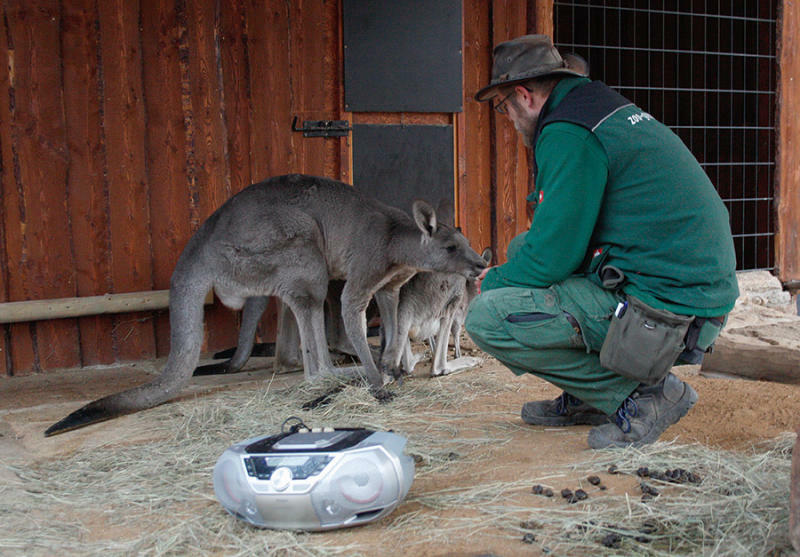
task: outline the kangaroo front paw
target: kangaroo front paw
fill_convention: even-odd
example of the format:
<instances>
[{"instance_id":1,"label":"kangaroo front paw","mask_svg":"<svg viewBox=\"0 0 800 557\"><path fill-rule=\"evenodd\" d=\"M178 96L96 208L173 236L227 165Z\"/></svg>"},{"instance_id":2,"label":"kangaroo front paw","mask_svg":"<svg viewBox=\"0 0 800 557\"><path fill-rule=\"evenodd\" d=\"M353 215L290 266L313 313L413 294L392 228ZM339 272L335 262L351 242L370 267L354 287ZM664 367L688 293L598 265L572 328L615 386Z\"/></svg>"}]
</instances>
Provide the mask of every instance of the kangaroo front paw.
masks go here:
<instances>
[{"instance_id":1,"label":"kangaroo front paw","mask_svg":"<svg viewBox=\"0 0 800 557\"><path fill-rule=\"evenodd\" d=\"M381 363L381 372L385 375L390 377L396 380L400 379L406 374L404 370L398 367L384 363Z\"/></svg>"},{"instance_id":2,"label":"kangaroo front paw","mask_svg":"<svg viewBox=\"0 0 800 557\"><path fill-rule=\"evenodd\" d=\"M381 402L387 402L392 400L396 395L384 387L377 389L371 389L371 392L376 399Z\"/></svg>"}]
</instances>

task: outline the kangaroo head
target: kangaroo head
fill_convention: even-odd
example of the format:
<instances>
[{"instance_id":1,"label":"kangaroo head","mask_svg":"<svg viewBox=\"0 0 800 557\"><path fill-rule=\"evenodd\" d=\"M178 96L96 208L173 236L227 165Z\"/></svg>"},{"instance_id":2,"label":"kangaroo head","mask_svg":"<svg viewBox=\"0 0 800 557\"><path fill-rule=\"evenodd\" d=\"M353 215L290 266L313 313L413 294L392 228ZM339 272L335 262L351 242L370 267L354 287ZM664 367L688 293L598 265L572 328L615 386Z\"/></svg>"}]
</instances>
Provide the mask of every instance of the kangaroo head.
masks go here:
<instances>
[{"instance_id":1,"label":"kangaroo head","mask_svg":"<svg viewBox=\"0 0 800 557\"><path fill-rule=\"evenodd\" d=\"M441 272L457 273L469 278L475 278L486 266L485 260L471 248L468 241L459 230L452 226L437 221L436 211L426 201L416 200L412 207L412 214L415 222L422 234L421 243L417 250L416 258L419 267L424 269Z\"/></svg>"}]
</instances>

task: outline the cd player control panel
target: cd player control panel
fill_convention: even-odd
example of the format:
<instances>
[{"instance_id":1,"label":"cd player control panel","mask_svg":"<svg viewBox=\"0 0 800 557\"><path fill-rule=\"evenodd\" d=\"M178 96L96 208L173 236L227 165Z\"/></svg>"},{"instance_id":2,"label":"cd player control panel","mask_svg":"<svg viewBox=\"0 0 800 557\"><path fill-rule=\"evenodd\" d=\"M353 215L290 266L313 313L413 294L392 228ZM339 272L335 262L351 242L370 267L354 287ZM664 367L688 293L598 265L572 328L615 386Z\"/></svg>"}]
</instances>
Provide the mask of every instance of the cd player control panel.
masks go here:
<instances>
[{"instance_id":1,"label":"cd player control panel","mask_svg":"<svg viewBox=\"0 0 800 557\"><path fill-rule=\"evenodd\" d=\"M276 469L281 468L288 468L292 474L292 479L297 480L307 479L321 473L333 459L333 456L323 454L309 455L300 455L294 454L288 455L272 454L267 456L255 455L243 458L244 464L248 475L259 480L269 480Z\"/></svg>"}]
</instances>

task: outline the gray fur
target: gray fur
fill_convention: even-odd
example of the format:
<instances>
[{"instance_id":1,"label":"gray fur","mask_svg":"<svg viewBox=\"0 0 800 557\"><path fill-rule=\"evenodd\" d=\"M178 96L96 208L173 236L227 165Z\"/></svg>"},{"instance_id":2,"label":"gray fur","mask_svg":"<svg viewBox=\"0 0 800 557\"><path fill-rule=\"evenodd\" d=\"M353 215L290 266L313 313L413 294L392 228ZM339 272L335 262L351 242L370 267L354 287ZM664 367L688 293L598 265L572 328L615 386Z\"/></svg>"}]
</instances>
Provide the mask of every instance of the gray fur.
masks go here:
<instances>
[{"instance_id":1,"label":"gray fur","mask_svg":"<svg viewBox=\"0 0 800 557\"><path fill-rule=\"evenodd\" d=\"M447 353L451 333L454 339L455 355L456 359L461 359L460 342L460 334L469 304L478 292L474 281L458 274L435 272L420 272L401 288L398 310L398 325L399 335L404 338L400 353L392 355L394 365L400 367L405 373L411 373L420 357L413 354L409 339L420 340L436 339L431 342L433 357L431 374L435 376L453 372L459 364L448 366ZM491 259L491 251L487 248L481 255L488 265Z\"/></svg>"},{"instance_id":2,"label":"gray fur","mask_svg":"<svg viewBox=\"0 0 800 557\"><path fill-rule=\"evenodd\" d=\"M347 336L363 365L363 372L376 396L385 395L382 375L372 358L366 338L365 310L372 296L381 290L379 307L389 313L383 317L393 335L397 325L392 320L391 299L396 301L400 286L419 270L428 269L475 277L486 266L464 237L452 227L437 224L435 211L423 201L414 204L414 221L405 212L386 206L339 181L302 175L287 175L249 186L222 205L190 239L176 265L170 285L171 348L162 374L148 384L93 401L49 428L44 434L51 435L161 404L177 395L189 380L198 362L203 338L203 300L212 287L224 305L238 310L246 306L248 315L260 314L258 298L277 295L291 310L297 320L306 380L338 372L331 363L326 340L323 307L330 279L346 280L341 297L341 312Z\"/></svg>"}]
</instances>

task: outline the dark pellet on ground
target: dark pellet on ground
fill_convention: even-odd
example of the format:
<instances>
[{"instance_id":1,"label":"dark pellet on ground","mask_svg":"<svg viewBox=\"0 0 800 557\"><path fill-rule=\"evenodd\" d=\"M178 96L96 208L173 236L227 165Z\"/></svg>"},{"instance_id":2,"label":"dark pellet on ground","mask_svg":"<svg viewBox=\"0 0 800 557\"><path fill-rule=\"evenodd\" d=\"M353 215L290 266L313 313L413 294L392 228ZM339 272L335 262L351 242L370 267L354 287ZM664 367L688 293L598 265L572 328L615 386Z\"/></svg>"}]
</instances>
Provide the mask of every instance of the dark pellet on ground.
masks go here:
<instances>
[{"instance_id":1,"label":"dark pellet on ground","mask_svg":"<svg viewBox=\"0 0 800 557\"><path fill-rule=\"evenodd\" d=\"M543 492L543 495L547 497L553 497L554 495L554 493L552 489L550 488L545 488Z\"/></svg>"},{"instance_id":2,"label":"dark pellet on ground","mask_svg":"<svg viewBox=\"0 0 800 557\"><path fill-rule=\"evenodd\" d=\"M570 489L566 488L564 489L562 489L560 493L563 498L568 498L572 496L574 494L573 493Z\"/></svg>"},{"instance_id":3,"label":"dark pellet on ground","mask_svg":"<svg viewBox=\"0 0 800 557\"><path fill-rule=\"evenodd\" d=\"M619 472L617 465L613 464L608 467L607 472L610 474L618 474Z\"/></svg>"},{"instance_id":4,"label":"dark pellet on ground","mask_svg":"<svg viewBox=\"0 0 800 557\"><path fill-rule=\"evenodd\" d=\"M596 486L600 484L601 483L601 479L597 476L596 475L592 475L587 478L587 481L591 484Z\"/></svg>"},{"instance_id":5,"label":"dark pellet on ground","mask_svg":"<svg viewBox=\"0 0 800 557\"><path fill-rule=\"evenodd\" d=\"M588 498L588 494L582 489L577 489L574 493L574 497L578 499L579 500L584 500Z\"/></svg>"},{"instance_id":6,"label":"dark pellet on ground","mask_svg":"<svg viewBox=\"0 0 800 557\"><path fill-rule=\"evenodd\" d=\"M641 468L638 468L636 474L640 477L649 477L650 473L648 467L640 467Z\"/></svg>"},{"instance_id":7,"label":"dark pellet on ground","mask_svg":"<svg viewBox=\"0 0 800 557\"><path fill-rule=\"evenodd\" d=\"M531 533L527 533L523 536L522 541L525 543L529 544L533 544L536 540L535 535Z\"/></svg>"},{"instance_id":8,"label":"dark pellet on ground","mask_svg":"<svg viewBox=\"0 0 800 557\"><path fill-rule=\"evenodd\" d=\"M644 482L640 482L640 486L642 493L647 494L654 496L658 496L660 493L657 489Z\"/></svg>"},{"instance_id":9,"label":"dark pellet on ground","mask_svg":"<svg viewBox=\"0 0 800 557\"><path fill-rule=\"evenodd\" d=\"M645 536L638 536L634 537L634 540L640 543L650 543L651 539L649 537Z\"/></svg>"},{"instance_id":10,"label":"dark pellet on ground","mask_svg":"<svg viewBox=\"0 0 800 557\"><path fill-rule=\"evenodd\" d=\"M618 534L612 533L602 538L601 543L605 546L611 548L618 548L621 542L621 538Z\"/></svg>"},{"instance_id":11,"label":"dark pellet on ground","mask_svg":"<svg viewBox=\"0 0 800 557\"><path fill-rule=\"evenodd\" d=\"M532 493L535 494L542 494L544 490L543 486L539 485L541 484L537 484L532 487Z\"/></svg>"}]
</instances>

